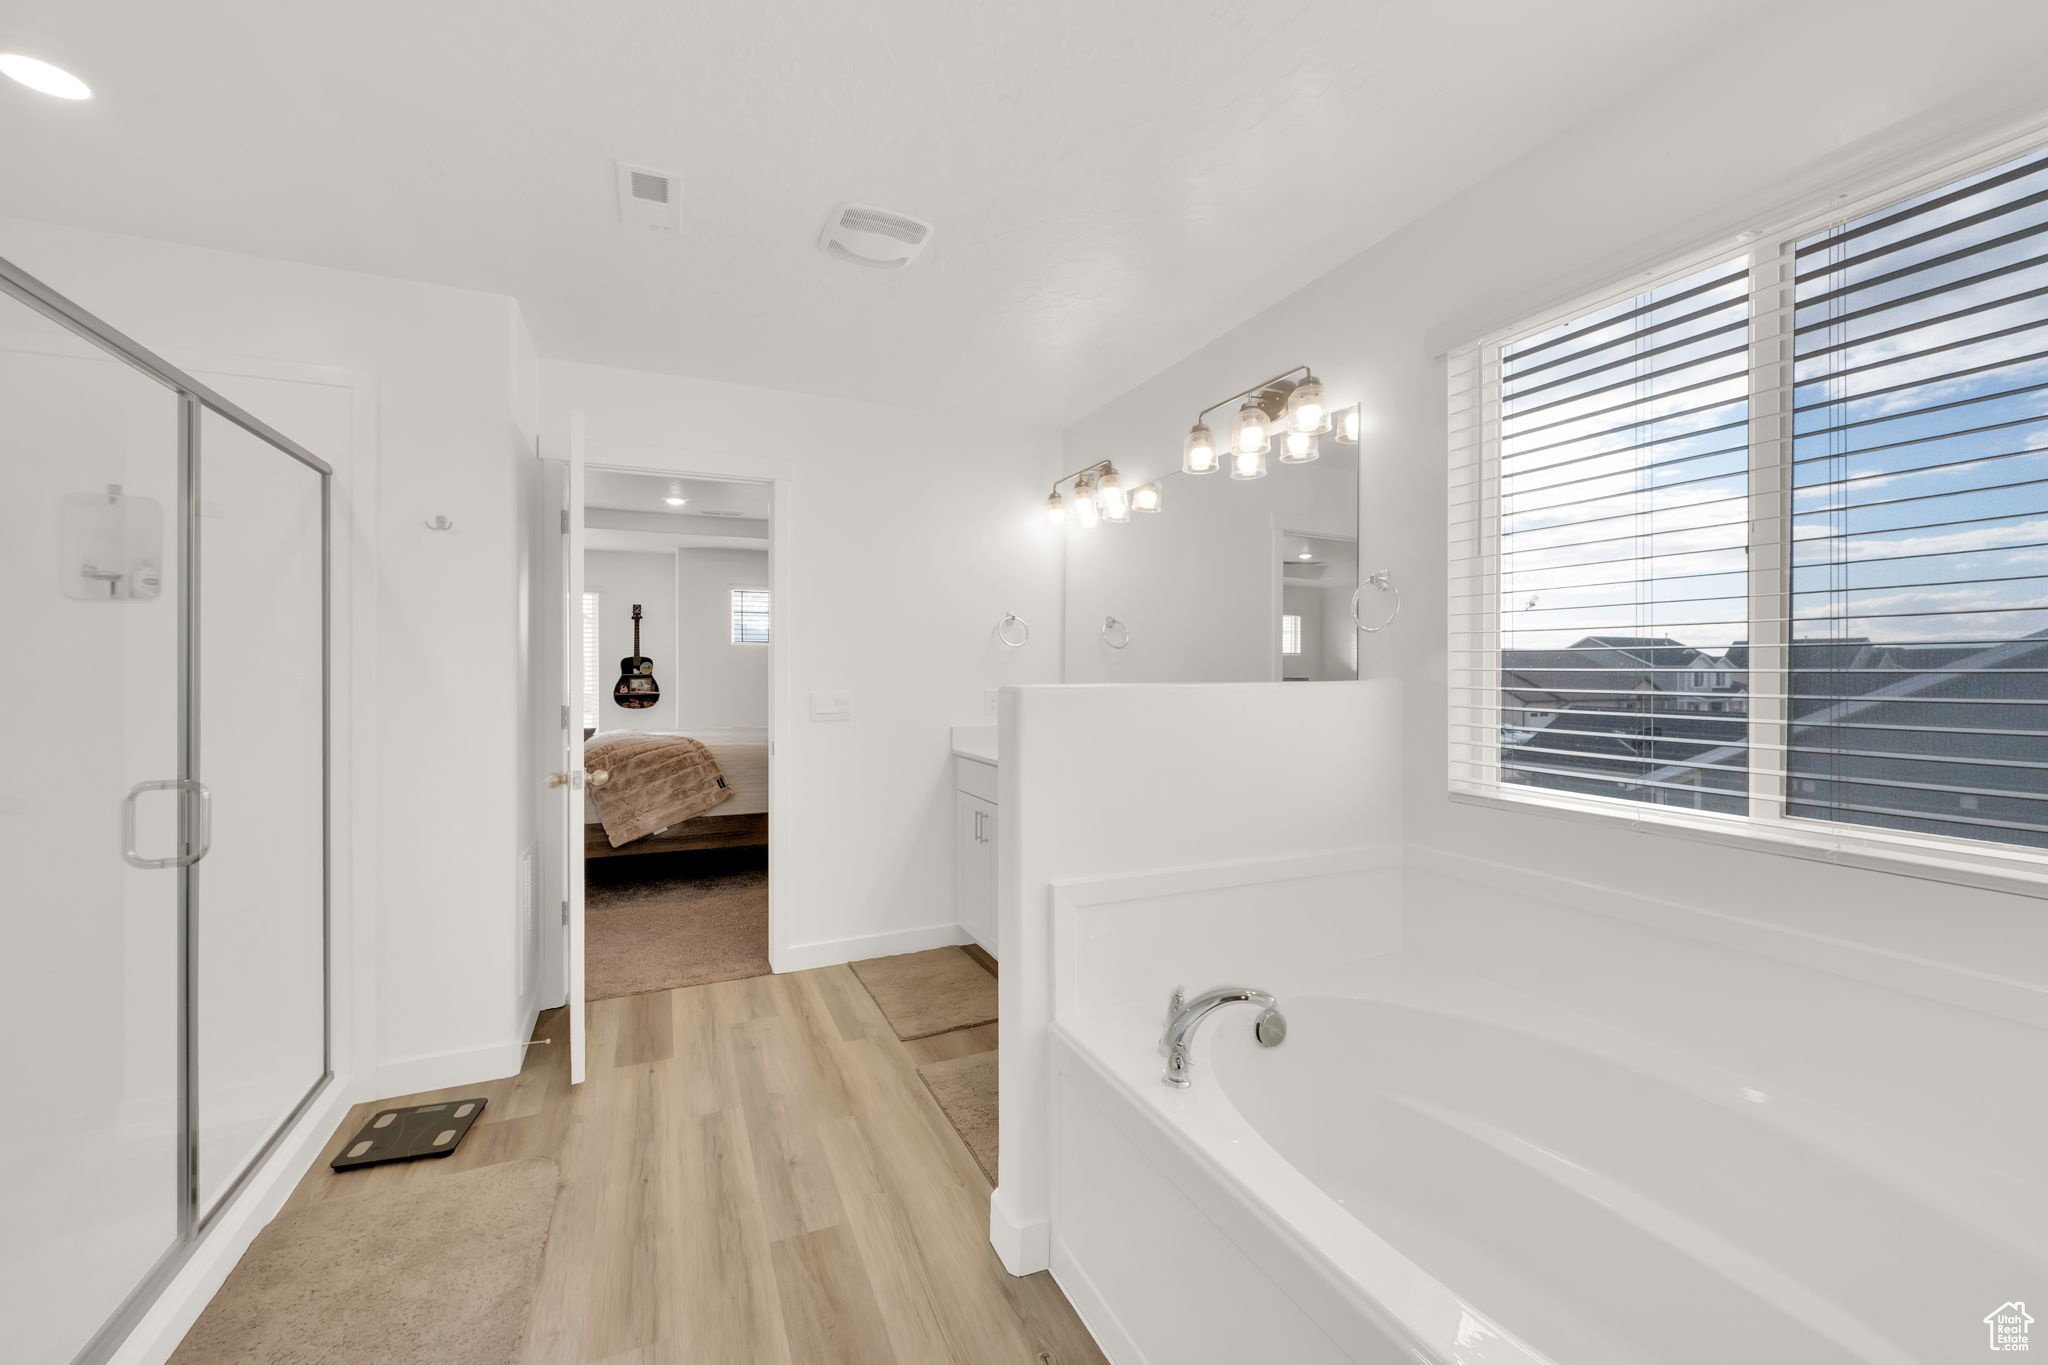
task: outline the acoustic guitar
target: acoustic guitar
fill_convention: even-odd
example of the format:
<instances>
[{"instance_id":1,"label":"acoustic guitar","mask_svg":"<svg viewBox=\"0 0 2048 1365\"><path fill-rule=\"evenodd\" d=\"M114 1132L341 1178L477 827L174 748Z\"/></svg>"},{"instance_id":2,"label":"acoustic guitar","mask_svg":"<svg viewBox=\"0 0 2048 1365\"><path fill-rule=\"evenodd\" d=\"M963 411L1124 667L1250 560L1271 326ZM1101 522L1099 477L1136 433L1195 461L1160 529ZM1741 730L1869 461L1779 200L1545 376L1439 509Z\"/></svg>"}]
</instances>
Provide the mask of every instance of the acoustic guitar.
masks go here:
<instances>
[{"instance_id":1,"label":"acoustic guitar","mask_svg":"<svg viewBox=\"0 0 2048 1365\"><path fill-rule=\"evenodd\" d=\"M632 609L634 654L620 661L620 677L614 688L614 701L624 709L645 709L653 706L660 698L659 686L653 675L653 663L640 654L641 605L635 604Z\"/></svg>"}]
</instances>

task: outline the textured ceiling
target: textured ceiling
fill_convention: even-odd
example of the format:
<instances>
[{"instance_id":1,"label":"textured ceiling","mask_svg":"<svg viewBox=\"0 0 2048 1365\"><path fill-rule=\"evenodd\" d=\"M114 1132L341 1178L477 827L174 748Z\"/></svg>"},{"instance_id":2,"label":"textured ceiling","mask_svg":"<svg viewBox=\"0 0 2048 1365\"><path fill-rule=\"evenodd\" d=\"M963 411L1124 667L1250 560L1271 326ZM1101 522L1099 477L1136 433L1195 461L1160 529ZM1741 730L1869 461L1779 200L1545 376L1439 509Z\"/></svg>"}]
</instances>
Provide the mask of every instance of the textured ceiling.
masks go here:
<instances>
[{"instance_id":1,"label":"textured ceiling","mask_svg":"<svg viewBox=\"0 0 2048 1365\"><path fill-rule=\"evenodd\" d=\"M539 0L364 0L319 8L268 0L13 0L0 20L0 44L60 61L96 87L95 101L64 105L0 81L0 212L511 294L522 300L542 355L1063 424L1082 415L1690 52L1701 38L1761 8L1760 0L1309 0L1258 4L1208 0L935 0L543 3ZM893 277L823 258L813 244L830 209L848 199L897 208L937 224L923 261ZM681 173L685 208L679 238L621 230L614 205L615 158Z\"/></svg>"}]
</instances>

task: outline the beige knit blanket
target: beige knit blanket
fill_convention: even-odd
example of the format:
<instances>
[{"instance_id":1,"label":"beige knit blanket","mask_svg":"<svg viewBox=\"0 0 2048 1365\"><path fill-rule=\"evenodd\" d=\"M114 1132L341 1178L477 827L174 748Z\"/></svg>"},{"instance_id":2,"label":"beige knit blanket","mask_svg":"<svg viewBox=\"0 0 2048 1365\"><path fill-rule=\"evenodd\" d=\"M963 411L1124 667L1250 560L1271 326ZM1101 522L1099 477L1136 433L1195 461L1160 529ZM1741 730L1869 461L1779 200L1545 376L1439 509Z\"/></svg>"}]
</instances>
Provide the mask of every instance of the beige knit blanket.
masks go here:
<instances>
[{"instance_id":1,"label":"beige knit blanket","mask_svg":"<svg viewBox=\"0 0 2048 1365\"><path fill-rule=\"evenodd\" d=\"M609 781L590 792L610 844L616 848L708 811L734 796L711 750L693 738L626 731L602 735L585 744L585 769L609 771Z\"/></svg>"}]
</instances>

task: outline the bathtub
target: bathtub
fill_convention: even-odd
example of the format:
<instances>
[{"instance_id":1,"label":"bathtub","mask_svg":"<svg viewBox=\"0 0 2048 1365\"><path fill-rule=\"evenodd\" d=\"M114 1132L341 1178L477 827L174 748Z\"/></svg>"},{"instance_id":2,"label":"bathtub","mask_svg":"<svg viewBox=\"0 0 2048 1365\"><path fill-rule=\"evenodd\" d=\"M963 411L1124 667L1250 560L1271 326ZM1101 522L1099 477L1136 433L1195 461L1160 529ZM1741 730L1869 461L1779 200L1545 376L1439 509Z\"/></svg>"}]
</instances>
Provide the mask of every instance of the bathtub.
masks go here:
<instances>
[{"instance_id":1,"label":"bathtub","mask_svg":"<svg viewBox=\"0 0 2048 1365\"><path fill-rule=\"evenodd\" d=\"M1191 1089L1161 1086L1155 1011L1130 1005L1057 1020L1051 1033L1052 1269L1116 1365L1363 1362L1594 1365L1911 1365L1973 1358L1986 1349L1985 1313L2031 1292L2048 1306L2047 1203L2041 1191L1789 1098L1489 982L1444 977L1397 957L1276 990L1291 1029L1278 1049L1257 1046L1246 1005L1213 1013L1197 1034Z\"/></svg>"}]
</instances>

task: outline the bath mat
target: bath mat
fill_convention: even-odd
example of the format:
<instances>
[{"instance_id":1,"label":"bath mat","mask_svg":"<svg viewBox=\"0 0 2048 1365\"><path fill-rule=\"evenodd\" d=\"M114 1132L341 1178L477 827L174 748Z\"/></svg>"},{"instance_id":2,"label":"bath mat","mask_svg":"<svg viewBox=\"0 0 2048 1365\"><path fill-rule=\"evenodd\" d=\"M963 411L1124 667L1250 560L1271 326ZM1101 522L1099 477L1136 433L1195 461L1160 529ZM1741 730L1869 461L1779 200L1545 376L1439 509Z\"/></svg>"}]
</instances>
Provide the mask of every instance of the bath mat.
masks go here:
<instances>
[{"instance_id":1,"label":"bath mat","mask_svg":"<svg viewBox=\"0 0 2048 1365\"><path fill-rule=\"evenodd\" d=\"M954 1129L959 1134L992 1187L997 1181L998 1138L998 1052L988 1051L920 1066L919 1075Z\"/></svg>"},{"instance_id":2,"label":"bath mat","mask_svg":"<svg viewBox=\"0 0 2048 1365\"><path fill-rule=\"evenodd\" d=\"M604 999L769 974L767 918L767 873L757 868L714 875L627 878L608 866L601 872L593 868L588 881L586 918L586 999Z\"/></svg>"},{"instance_id":3,"label":"bath mat","mask_svg":"<svg viewBox=\"0 0 2048 1365\"><path fill-rule=\"evenodd\" d=\"M536 1157L438 1176L390 1194L331 1200L276 1219L259 1234L172 1357L170 1365L340 1365L344 1362L431 1361L438 1365L509 1365L520 1353L560 1179L555 1161Z\"/></svg>"},{"instance_id":4,"label":"bath mat","mask_svg":"<svg viewBox=\"0 0 2048 1365\"><path fill-rule=\"evenodd\" d=\"M992 1022L997 1018L997 980L959 947L946 947L915 953L853 962L852 969L876 1002L900 1040L910 1041Z\"/></svg>"}]
</instances>

